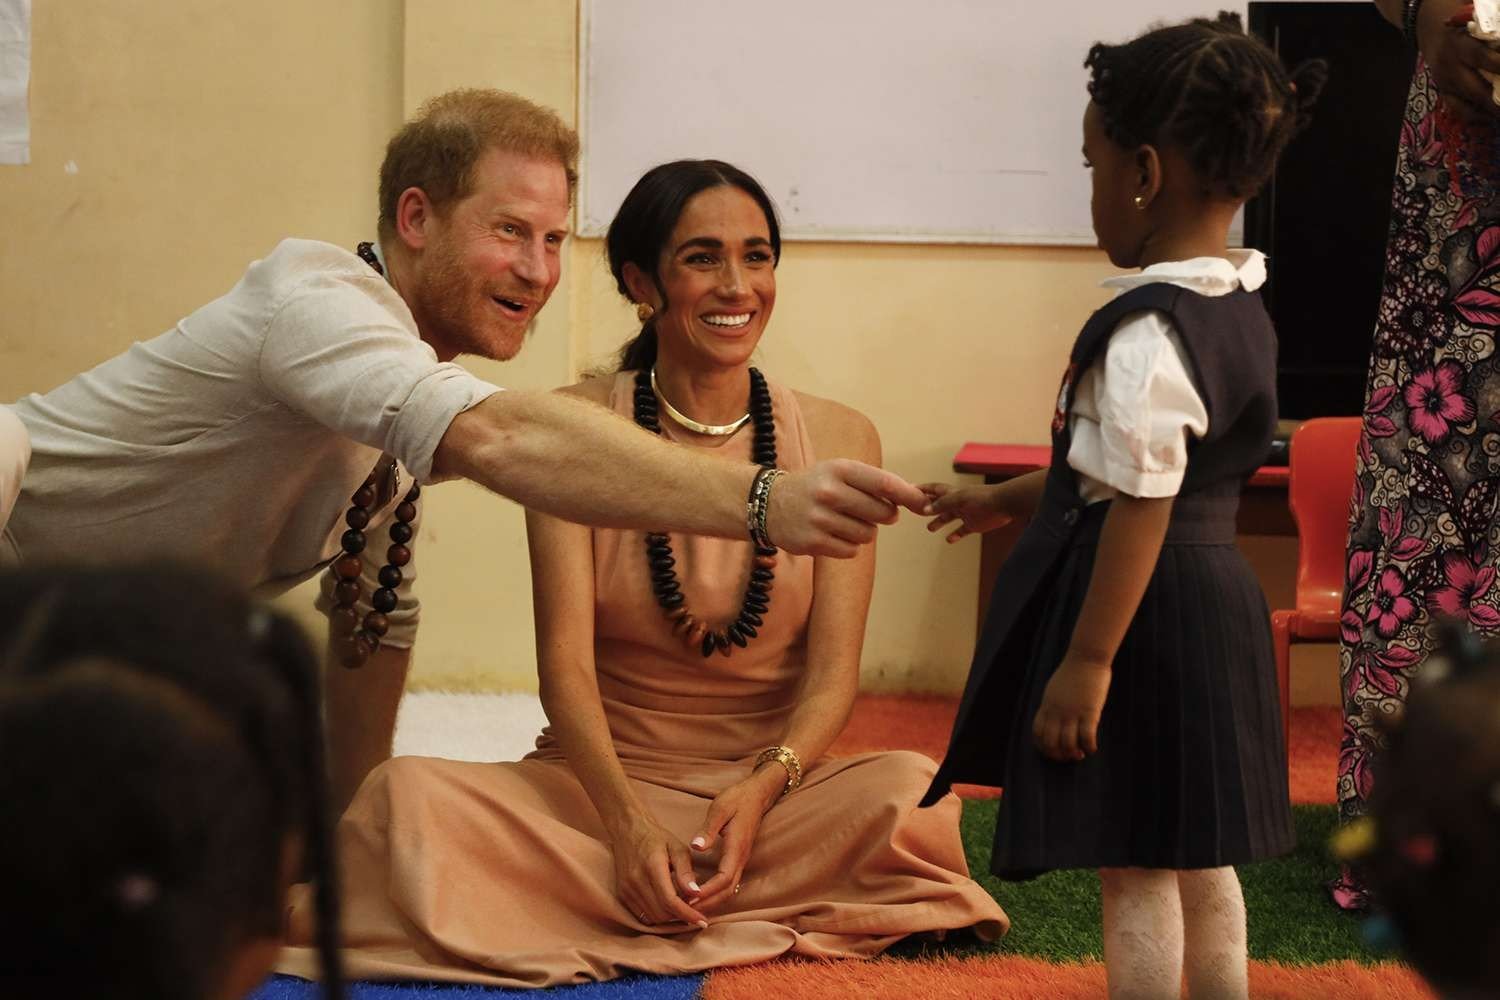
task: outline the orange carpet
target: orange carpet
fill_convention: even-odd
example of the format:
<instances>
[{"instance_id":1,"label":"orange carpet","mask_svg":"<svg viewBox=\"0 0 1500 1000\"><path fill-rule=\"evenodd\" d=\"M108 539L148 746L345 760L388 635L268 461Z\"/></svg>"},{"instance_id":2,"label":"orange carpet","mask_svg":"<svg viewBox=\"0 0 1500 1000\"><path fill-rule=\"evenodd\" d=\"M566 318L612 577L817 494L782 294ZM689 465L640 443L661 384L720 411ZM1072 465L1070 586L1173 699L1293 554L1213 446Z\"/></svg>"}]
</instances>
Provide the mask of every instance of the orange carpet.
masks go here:
<instances>
[{"instance_id":1,"label":"orange carpet","mask_svg":"<svg viewBox=\"0 0 1500 1000\"><path fill-rule=\"evenodd\" d=\"M957 706L957 699L933 695L862 695L856 700L851 720L829 752L840 756L864 752L900 748L919 751L939 761L944 754ZM1295 804L1332 804L1335 799L1336 773L1342 718L1338 707L1293 708L1289 778L1291 798ZM997 796L996 790L972 786L957 786L959 794L970 799Z\"/></svg>"},{"instance_id":2,"label":"orange carpet","mask_svg":"<svg viewBox=\"0 0 1500 1000\"><path fill-rule=\"evenodd\" d=\"M1105 972L1101 963L1057 964L1020 957L975 957L928 961L900 960L830 963L784 961L739 969L718 969L709 976L701 994L702 1000L768 1000L775 997L802 1000L1096 1000L1105 994ZM1391 963L1368 965L1346 962L1296 968L1252 961L1250 969L1251 997L1257 1000L1433 1000L1436 996L1406 967Z\"/></svg>"}]
</instances>

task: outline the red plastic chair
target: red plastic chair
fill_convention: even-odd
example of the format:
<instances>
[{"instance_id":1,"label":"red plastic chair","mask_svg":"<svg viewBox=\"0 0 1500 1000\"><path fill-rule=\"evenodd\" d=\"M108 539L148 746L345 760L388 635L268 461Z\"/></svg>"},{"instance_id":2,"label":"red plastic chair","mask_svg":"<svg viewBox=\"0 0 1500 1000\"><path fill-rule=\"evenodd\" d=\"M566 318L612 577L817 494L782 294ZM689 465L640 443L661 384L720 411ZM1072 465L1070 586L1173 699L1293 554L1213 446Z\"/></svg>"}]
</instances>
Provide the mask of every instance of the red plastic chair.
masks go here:
<instances>
[{"instance_id":1,"label":"red plastic chair","mask_svg":"<svg viewBox=\"0 0 1500 1000\"><path fill-rule=\"evenodd\" d=\"M1346 547L1350 505L1354 486L1356 449L1362 421L1357 417L1307 419L1294 433L1290 441L1288 503L1298 530L1298 564L1295 609L1273 610L1271 619L1285 740L1289 749L1290 735L1289 647L1292 642L1337 641L1346 570Z\"/></svg>"}]
</instances>

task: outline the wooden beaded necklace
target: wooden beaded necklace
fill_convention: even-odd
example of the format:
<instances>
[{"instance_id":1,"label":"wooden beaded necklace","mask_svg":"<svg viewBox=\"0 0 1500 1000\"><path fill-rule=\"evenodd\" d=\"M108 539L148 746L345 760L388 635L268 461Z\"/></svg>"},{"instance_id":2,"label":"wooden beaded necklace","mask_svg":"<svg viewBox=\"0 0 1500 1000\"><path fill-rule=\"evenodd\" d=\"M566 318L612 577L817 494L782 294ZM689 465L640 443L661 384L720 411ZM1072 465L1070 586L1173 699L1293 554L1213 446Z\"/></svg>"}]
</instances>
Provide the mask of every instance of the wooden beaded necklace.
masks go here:
<instances>
[{"instance_id":1,"label":"wooden beaded necklace","mask_svg":"<svg viewBox=\"0 0 1500 1000\"><path fill-rule=\"evenodd\" d=\"M416 519L420 486L415 481L395 510L388 533L391 544L386 553L386 563L378 572L379 587L371 595L372 611L361 617L356 607L362 591L359 579L363 570L361 554L369 543L365 533L378 498L376 475L373 471L351 498L351 505L345 516L346 530L341 537L342 556L335 560L333 568L338 581L334 588L334 607L331 615L334 644L341 663L349 669L361 667L378 648L389 627L388 615L398 604L396 590L403 581L403 569L411 560L409 544L414 533L410 523ZM362 241L357 248L356 254L384 278L385 273L371 243ZM393 458L386 468L393 479L393 492L399 492L399 475L396 462Z\"/></svg>"},{"instance_id":2,"label":"wooden beaded necklace","mask_svg":"<svg viewBox=\"0 0 1500 1000\"><path fill-rule=\"evenodd\" d=\"M651 575L653 593L675 632L689 648L697 648L705 658L716 650L722 655L729 656L734 646L745 647L757 636L768 608L778 551L774 546L756 546L749 578L739 614L729 625L721 628L711 627L690 612L675 571L675 561L669 535L662 533L648 533L645 537L646 553ZM773 468L776 463L774 419L769 389L762 374L753 367L749 369L750 385L750 415L755 427L752 455L755 462L765 468ZM640 371L635 375L634 418L641 427L661 435L657 395L651 385L651 371Z\"/></svg>"}]
</instances>

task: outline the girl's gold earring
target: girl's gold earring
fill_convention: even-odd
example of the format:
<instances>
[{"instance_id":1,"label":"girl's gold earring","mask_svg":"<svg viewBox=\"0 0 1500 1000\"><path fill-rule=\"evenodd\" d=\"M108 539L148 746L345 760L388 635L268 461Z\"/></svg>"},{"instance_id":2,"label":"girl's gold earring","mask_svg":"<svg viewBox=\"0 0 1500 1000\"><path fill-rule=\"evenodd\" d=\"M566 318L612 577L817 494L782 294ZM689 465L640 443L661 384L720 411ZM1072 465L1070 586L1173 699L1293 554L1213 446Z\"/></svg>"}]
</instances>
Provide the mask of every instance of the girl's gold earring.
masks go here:
<instances>
[{"instance_id":1,"label":"girl's gold earring","mask_svg":"<svg viewBox=\"0 0 1500 1000\"><path fill-rule=\"evenodd\" d=\"M640 322L644 323L650 320L654 314L654 309L649 303L641 303L637 305L636 314Z\"/></svg>"},{"instance_id":2,"label":"girl's gold earring","mask_svg":"<svg viewBox=\"0 0 1500 1000\"><path fill-rule=\"evenodd\" d=\"M1135 207L1139 210L1144 210L1146 207L1146 201L1143 195L1136 195L1133 200Z\"/></svg>"}]
</instances>

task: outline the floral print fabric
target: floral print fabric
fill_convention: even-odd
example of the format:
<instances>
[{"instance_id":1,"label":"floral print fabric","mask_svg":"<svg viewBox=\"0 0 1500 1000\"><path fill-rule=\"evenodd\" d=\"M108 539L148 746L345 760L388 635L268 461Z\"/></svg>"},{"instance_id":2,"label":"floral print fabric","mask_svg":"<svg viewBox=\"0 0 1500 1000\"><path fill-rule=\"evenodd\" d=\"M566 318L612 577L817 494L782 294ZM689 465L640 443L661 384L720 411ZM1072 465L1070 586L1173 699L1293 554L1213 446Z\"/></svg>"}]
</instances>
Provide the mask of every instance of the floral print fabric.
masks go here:
<instances>
[{"instance_id":1,"label":"floral print fabric","mask_svg":"<svg viewBox=\"0 0 1500 1000\"><path fill-rule=\"evenodd\" d=\"M1461 125L1442 110L1425 68L1419 63L1410 93L1397 158L1384 286L1376 325L1351 509L1345 597L1341 620L1341 674L1345 712L1337 791L1342 819L1363 815L1372 785L1372 755L1383 745L1382 720L1400 711L1410 684L1434 646L1436 624L1446 620L1487 632L1500 626L1500 588L1495 587L1500 538L1495 516L1500 493L1500 371L1494 343L1500 320L1500 201L1489 157L1497 136L1491 131ZM1361 886L1347 872L1332 887L1337 903L1351 909L1366 905Z\"/></svg>"}]
</instances>

